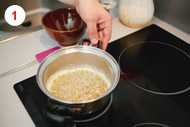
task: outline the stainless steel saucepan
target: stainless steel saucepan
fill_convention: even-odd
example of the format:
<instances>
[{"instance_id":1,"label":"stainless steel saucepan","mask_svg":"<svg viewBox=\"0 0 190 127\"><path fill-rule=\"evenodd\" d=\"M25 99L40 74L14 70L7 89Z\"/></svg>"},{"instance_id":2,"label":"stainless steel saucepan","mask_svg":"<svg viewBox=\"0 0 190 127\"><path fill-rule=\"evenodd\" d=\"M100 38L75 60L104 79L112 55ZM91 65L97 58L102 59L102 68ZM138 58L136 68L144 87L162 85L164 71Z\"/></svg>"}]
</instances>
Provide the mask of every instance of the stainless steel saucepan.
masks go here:
<instances>
[{"instance_id":1,"label":"stainless steel saucepan","mask_svg":"<svg viewBox=\"0 0 190 127\"><path fill-rule=\"evenodd\" d=\"M49 110L55 110L52 112L57 112L57 114L66 118L71 119L78 119L82 116L88 115L92 114L96 112L106 105L109 101L111 96L112 91L114 90L118 83L120 76L120 70L118 64L114 58L108 53L98 48L93 47L89 46L77 45L75 46L65 47L58 50L48 56L43 60L38 69L37 75L37 79L38 85L43 92L43 93L49 97L51 103L49 107L47 107L51 109ZM46 87L48 78L59 70L72 68L73 69L82 66L88 66L94 68L98 71L103 73L109 80L111 84L111 87L102 95L95 99L83 102L75 102L65 101L58 98L57 98L47 91ZM50 112L47 114L54 117L56 115ZM60 112L61 109L61 114Z\"/></svg>"}]
</instances>

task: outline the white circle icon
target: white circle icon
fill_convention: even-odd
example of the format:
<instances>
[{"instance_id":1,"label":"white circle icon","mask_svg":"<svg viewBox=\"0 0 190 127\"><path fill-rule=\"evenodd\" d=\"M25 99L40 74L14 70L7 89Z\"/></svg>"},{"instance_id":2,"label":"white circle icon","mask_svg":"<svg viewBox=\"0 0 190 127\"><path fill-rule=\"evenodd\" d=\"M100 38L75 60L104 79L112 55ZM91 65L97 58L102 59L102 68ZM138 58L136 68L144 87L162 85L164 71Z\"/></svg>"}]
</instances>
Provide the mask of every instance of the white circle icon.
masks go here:
<instances>
[{"instance_id":1,"label":"white circle icon","mask_svg":"<svg viewBox=\"0 0 190 127\"><path fill-rule=\"evenodd\" d=\"M9 6L6 10L4 16L7 23L13 26L17 26L23 23L25 19L26 14L25 13L24 9L21 7L17 5L11 5L13 6Z\"/></svg>"}]
</instances>

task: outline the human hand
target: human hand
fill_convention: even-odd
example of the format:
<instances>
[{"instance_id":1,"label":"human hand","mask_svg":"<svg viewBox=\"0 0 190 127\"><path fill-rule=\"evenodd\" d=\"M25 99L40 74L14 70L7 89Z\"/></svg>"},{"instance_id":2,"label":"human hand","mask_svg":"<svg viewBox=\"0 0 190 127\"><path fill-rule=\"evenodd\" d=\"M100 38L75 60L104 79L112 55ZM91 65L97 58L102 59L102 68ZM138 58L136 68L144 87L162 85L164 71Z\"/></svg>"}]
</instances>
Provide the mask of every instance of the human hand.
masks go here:
<instances>
[{"instance_id":1,"label":"human hand","mask_svg":"<svg viewBox=\"0 0 190 127\"><path fill-rule=\"evenodd\" d=\"M112 18L110 14L106 11L98 1L99 0L76 0L75 6L77 11L80 15L83 20L84 20L87 25L88 33L88 35L90 39L93 44L97 44L97 43L99 39L102 43L102 49L105 50L111 37L112 25Z\"/></svg>"},{"instance_id":2,"label":"human hand","mask_svg":"<svg viewBox=\"0 0 190 127\"><path fill-rule=\"evenodd\" d=\"M97 43L99 39L102 43L102 49L105 50L111 37L112 27L112 18L110 14L106 11L98 1L99 0L60 0L60 1L70 5L74 6L81 17L87 25L88 32L88 36L93 44L97 44Z\"/></svg>"}]
</instances>

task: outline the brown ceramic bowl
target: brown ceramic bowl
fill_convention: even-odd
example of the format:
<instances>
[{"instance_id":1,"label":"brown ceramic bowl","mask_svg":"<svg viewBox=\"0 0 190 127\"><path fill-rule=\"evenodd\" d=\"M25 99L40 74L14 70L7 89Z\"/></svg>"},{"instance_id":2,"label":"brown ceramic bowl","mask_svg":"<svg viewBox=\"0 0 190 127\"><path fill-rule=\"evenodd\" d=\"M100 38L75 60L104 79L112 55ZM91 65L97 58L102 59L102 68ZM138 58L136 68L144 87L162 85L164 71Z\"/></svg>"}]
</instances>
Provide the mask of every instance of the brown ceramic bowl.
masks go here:
<instances>
[{"instance_id":1,"label":"brown ceramic bowl","mask_svg":"<svg viewBox=\"0 0 190 127\"><path fill-rule=\"evenodd\" d=\"M86 25L77 12L76 9L72 8L60 8L49 12L43 16L42 21L43 26L51 38L57 41L60 45L64 46L68 46L76 44L81 38L84 34L86 30Z\"/></svg>"}]
</instances>

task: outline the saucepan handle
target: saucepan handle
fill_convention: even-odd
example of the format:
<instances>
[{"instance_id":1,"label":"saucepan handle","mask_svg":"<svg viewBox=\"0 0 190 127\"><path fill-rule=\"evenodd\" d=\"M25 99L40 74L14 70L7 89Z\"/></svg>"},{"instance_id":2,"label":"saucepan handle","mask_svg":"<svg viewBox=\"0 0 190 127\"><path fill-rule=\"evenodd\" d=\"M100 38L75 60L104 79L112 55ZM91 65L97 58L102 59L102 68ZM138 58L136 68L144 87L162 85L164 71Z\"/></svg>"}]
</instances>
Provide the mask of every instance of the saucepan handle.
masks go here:
<instances>
[{"instance_id":1,"label":"saucepan handle","mask_svg":"<svg viewBox=\"0 0 190 127\"><path fill-rule=\"evenodd\" d=\"M93 45L90 40L89 38L85 38L79 41L79 45L83 45L84 42L88 42L89 44L89 46L93 46ZM102 42L101 44L100 40L98 40L98 48L102 49Z\"/></svg>"}]
</instances>

